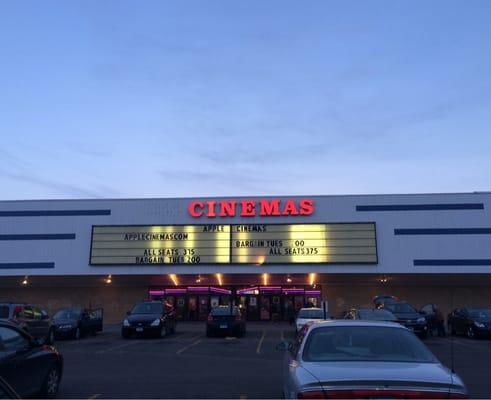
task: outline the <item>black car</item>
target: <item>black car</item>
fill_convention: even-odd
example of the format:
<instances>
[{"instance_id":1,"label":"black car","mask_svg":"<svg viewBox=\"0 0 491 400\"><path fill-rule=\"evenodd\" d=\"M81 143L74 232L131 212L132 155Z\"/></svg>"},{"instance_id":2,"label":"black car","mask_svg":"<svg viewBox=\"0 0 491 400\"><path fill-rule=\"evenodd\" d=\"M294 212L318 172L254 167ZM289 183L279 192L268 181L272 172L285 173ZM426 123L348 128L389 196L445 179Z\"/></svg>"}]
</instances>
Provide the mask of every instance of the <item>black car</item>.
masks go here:
<instances>
[{"instance_id":1,"label":"black car","mask_svg":"<svg viewBox=\"0 0 491 400\"><path fill-rule=\"evenodd\" d=\"M237 306L231 306L221 305L223 306L214 307L211 311L207 319L206 326L206 335L209 337L219 334L232 335L239 337L245 336L246 330L246 325L244 316Z\"/></svg>"},{"instance_id":2,"label":"black car","mask_svg":"<svg viewBox=\"0 0 491 400\"><path fill-rule=\"evenodd\" d=\"M60 353L54 348L47 345L43 345L17 325L9 322L0 322L0 376L22 397L32 397L39 394L48 398L54 398L58 391L63 371L63 359Z\"/></svg>"},{"instance_id":3,"label":"black car","mask_svg":"<svg viewBox=\"0 0 491 400\"><path fill-rule=\"evenodd\" d=\"M0 399L20 399L20 397L10 385L0 376Z\"/></svg>"},{"instance_id":4,"label":"black car","mask_svg":"<svg viewBox=\"0 0 491 400\"><path fill-rule=\"evenodd\" d=\"M175 312L162 302L154 301L137 303L130 312L129 310L126 317L123 321L121 334L123 338L128 338L132 336L152 336L163 337L167 335L175 333L176 327L176 317Z\"/></svg>"},{"instance_id":5,"label":"black car","mask_svg":"<svg viewBox=\"0 0 491 400\"><path fill-rule=\"evenodd\" d=\"M422 338L426 338L428 334L428 323L424 315L420 313L413 307L409 304L405 302L397 301L386 301L382 304L379 304L379 309L384 309L389 311L397 318L397 322L405 326L416 334Z\"/></svg>"},{"instance_id":6,"label":"black car","mask_svg":"<svg viewBox=\"0 0 491 400\"><path fill-rule=\"evenodd\" d=\"M358 308L353 308L344 314L344 319L355 319L368 320L387 321L398 322L398 318L387 309L380 309Z\"/></svg>"},{"instance_id":7,"label":"black car","mask_svg":"<svg viewBox=\"0 0 491 400\"><path fill-rule=\"evenodd\" d=\"M40 339L43 343L50 344L54 344L55 330L52 321L45 309L41 307L26 303L14 302L0 302L0 321L8 321L18 325L36 339Z\"/></svg>"},{"instance_id":8,"label":"black car","mask_svg":"<svg viewBox=\"0 0 491 400\"><path fill-rule=\"evenodd\" d=\"M462 308L460 309L455 309L452 313L448 315L448 331L452 334L463 334L470 338L479 337L491 337L491 309L481 308Z\"/></svg>"},{"instance_id":9,"label":"black car","mask_svg":"<svg viewBox=\"0 0 491 400\"><path fill-rule=\"evenodd\" d=\"M98 332L102 332L103 322L103 310L99 309L89 310L76 307L74 308L66 308L58 310L53 316L53 323L55 330L55 336L58 338L71 337L69 338L79 339L83 336L90 334L94 335Z\"/></svg>"}]
</instances>

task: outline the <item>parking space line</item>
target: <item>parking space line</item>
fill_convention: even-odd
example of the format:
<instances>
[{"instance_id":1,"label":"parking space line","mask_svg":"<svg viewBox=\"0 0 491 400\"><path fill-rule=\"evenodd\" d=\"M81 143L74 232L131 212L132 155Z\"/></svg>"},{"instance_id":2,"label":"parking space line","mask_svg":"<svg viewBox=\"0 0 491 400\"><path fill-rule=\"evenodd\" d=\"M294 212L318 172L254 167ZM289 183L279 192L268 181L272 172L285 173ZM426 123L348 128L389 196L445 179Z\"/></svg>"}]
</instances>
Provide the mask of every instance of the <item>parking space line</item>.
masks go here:
<instances>
[{"instance_id":1,"label":"parking space line","mask_svg":"<svg viewBox=\"0 0 491 400\"><path fill-rule=\"evenodd\" d=\"M197 344L201 343L201 338L200 340L196 340L196 341L178 350L176 353L178 355L182 354L185 351L192 347L197 345Z\"/></svg>"},{"instance_id":2,"label":"parking space line","mask_svg":"<svg viewBox=\"0 0 491 400\"><path fill-rule=\"evenodd\" d=\"M265 337L266 331L263 331L262 335L257 346L256 351L257 354L260 354L261 350L261 347Z\"/></svg>"},{"instance_id":3,"label":"parking space line","mask_svg":"<svg viewBox=\"0 0 491 400\"><path fill-rule=\"evenodd\" d=\"M120 345L114 346L101 350L95 352L95 354L102 354L110 352L114 350L118 350L135 344L141 343L141 341L134 341L126 343Z\"/></svg>"}]
</instances>

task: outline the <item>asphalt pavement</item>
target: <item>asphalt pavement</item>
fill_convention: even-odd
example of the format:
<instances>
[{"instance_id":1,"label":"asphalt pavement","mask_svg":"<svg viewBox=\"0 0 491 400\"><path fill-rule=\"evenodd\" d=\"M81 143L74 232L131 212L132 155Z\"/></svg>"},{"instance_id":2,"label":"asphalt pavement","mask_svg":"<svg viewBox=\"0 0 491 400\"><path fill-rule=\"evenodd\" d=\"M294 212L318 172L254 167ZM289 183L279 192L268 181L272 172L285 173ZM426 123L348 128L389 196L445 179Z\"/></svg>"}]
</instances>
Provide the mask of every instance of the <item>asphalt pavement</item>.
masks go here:
<instances>
[{"instance_id":1,"label":"asphalt pavement","mask_svg":"<svg viewBox=\"0 0 491 400\"><path fill-rule=\"evenodd\" d=\"M246 336L242 338L206 338L205 333L205 323L179 323L176 334L160 339L121 339L118 326L105 327L105 331L97 336L78 340L57 341L56 346L65 357L65 370L59 395L60 398L269 398L279 398L281 394L281 362L283 355L274 348L280 341L293 339L293 328L284 323L248 323ZM455 369L467 385L473 398L491 398L491 340L474 340L458 337L451 340L447 338L430 338L424 342L442 362L450 367L452 348Z\"/></svg>"}]
</instances>

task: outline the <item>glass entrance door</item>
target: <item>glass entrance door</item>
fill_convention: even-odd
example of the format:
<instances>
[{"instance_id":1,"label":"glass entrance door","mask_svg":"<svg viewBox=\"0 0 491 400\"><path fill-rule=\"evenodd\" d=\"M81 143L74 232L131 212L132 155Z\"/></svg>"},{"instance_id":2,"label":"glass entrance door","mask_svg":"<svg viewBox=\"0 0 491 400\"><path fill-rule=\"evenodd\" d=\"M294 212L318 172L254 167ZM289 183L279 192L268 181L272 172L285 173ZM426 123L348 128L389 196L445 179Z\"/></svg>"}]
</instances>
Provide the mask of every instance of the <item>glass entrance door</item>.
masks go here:
<instances>
[{"instance_id":1,"label":"glass entrance door","mask_svg":"<svg viewBox=\"0 0 491 400\"><path fill-rule=\"evenodd\" d=\"M265 295L261 295L260 298L260 320L270 320L271 318L271 303L270 296Z\"/></svg>"}]
</instances>

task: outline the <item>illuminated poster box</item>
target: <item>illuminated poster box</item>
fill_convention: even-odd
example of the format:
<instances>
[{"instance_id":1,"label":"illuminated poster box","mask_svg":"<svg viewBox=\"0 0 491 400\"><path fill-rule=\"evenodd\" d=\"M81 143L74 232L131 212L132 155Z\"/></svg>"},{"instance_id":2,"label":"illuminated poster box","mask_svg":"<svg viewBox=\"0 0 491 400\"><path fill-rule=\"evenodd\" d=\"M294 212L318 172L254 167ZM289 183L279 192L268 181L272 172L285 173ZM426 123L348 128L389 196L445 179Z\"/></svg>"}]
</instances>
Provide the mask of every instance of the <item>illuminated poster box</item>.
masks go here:
<instances>
[{"instance_id":1,"label":"illuminated poster box","mask_svg":"<svg viewBox=\"0 0 491 400\"><path fill-rule=\"evenodd\" d=\"M90 265L185 264L288 264L329 263L374 264L378 262L377 255L375 223L339 223L335 224L267 224L199 225L125 226L93 226Z\"/></svg>"}]
</instances>

